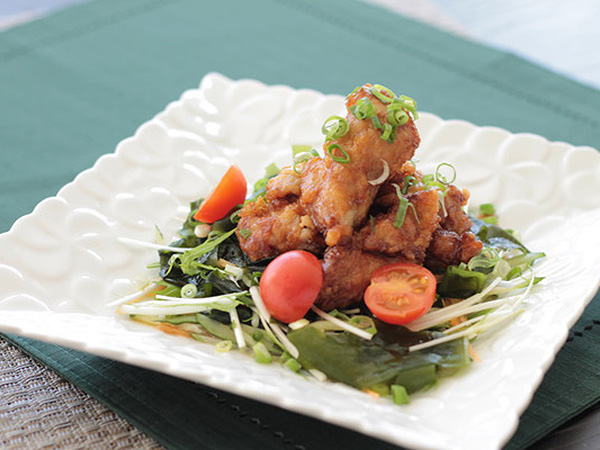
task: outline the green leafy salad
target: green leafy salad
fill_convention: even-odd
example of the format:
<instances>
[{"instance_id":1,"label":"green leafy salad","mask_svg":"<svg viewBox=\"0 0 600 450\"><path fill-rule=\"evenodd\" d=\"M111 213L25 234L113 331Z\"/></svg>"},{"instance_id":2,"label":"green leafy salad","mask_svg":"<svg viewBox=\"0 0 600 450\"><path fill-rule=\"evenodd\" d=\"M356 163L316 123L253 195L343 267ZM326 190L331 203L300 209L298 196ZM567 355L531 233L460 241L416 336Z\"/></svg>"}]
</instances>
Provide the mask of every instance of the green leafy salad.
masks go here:
<instances>
[{"instance_id":1,"label":"green leafy salad","mask_svg":"<svg viewBox=\"0 0 600 450\"><path fill-rule=\"evenodd\" d=\"M418 318L403 326L390 324L378 319L363 302L355 307L326 312L313 305L301 319L285 323L274 318L261 297L261 277L273 259L253 261L242 251L236 230L243 235L248 230L238 230L238 205L224 217L209 224L194 219L203 200L191 203L189 214L178 234L178 239L170 243L148 243L149 247L158 248L158 261L152 266L159 271L160 279L150 284L120 307L120 312L137 321L154 326L165 332L190 338L214 347L219 352L240 351L250 355L260 364L277 364L304 376L344 383L375 396L389 397L397 404L408 403L410 394L434 386L440 377L450 376L478 358L469 344L481 333L519 314L522 310L521 302L541 279L533 274L532 264L545 254L529 251L511 232L497 225L497 217L491 204L481 205L475 216L471 215L474 224L472 231L484 245L482 251L466 263L448 266L443 272L435 274L436 292L433 307ZM267 182L280 171L271 164L265 176L254 185L254 191L245 202L252 201L264 194Z\"/></svg>"}]
</instances>

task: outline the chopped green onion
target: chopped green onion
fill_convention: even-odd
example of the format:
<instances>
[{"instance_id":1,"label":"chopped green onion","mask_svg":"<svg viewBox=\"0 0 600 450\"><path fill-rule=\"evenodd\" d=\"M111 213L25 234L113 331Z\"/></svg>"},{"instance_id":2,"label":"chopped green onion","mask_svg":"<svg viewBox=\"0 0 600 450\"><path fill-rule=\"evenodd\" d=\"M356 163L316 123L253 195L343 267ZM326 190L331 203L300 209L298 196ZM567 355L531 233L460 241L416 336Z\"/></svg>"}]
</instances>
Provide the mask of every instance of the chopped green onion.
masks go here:
<instances>
[{"instance_id":1,"label":"chopped green onion","mask_svg":"<svg viewBox=\"0 0 600 450\"><path fill-rule=\"evenodd\" d=\"M378 116L374 116L370 118L375 129L377 129L381 130L383 127L380 120Z\"/></svg>"},{"instance_id":2,"label":"chopped green onion","mask_svg":"<svg viewBox=\"0 0 600 450\"><path fill-rule=\"evenodd\" d=\"M407 199L403 197L401 197L398 209L394 223L395 228L401 228L403 225L405 219L406 213L408 206L409 203Z\"/></svg>"},{"instance_id":3,"label":"chopped green onion","mask_svg":"<svg viewBox=\"0 0 600 450\"><path fill-rule=\"evenodd\" d=\"M405 95L402 95L399 97L401 101L402 100L404 108L405 109L412 113L413 117L413 121L418 119L417 105L415 100Z\"/></svg>"},{"instance_id":4,"label":"chopped green onion","mask_svg":"<svg viewBox=\"0 0 600 450\"><path fill-rule=\"evenodd\" d=\"M409 396L404 386L400 385L391 385L391 393L393 401L396 404L408 404L409 402Z\"/></svg>"},{"instance_id":5,"label":"chopped green onion","mask_svg":"<svg viewBox=\"0 0 600 450\"><path fill-rule=\"evenodd\" d=\"M484 203L486 204L481 204L479 208L482 215L489 216L494 216L496 213L494 205L491 203Z\"/></svg>"},{"instance_id":6,"label":"chopped green onion","mask_svg":"<svg viewBox=\"0 0 600 450\"><path fill-rule=\"evenodd\" d=\"M300 172L297 167L297 165L305 162L316 157L320 156L316 150L311 148L310 151L303 152L294 154L293 159L293 164L292 168L294 172L300 174Z\"/></svg>"},{"instance_id":7,"label":"chopped green onion","mask_svg":"<svg viewBox=\"0 0 600 450\"><path fill-rule=\"evenodd\" d=\"M194 298L197 293L197 286L191 283L184 285L181 289L180 293L182 298Z\"/></svg>"},{"instance_id":8,"label":"chopped green onion","mask_svg":"<svg viewBox=\"0 0 600 450\"><path fill-rule=\"evenodd\" d=\"M350 323L367 332L373 334L377 333L377 329L374 322L372 318L367 316L361 315L357 315L349 319Z\"/></svg>"},{"instance_id":9,"label":"chopped green onion","mask_svg":"<svg viewBox=\"0 0 600 450\"><path fill-rule=\"evenodd\" d=\"M344 118L334 115L327 118L322 127L322 131L325 136L325 140L328 141L341 138L347 133L349 129L349 124Z\"/></svg>"},{"instance_id":10,"label":"chopped green onion","mask_svg":"<svg viewBox=\"0 0 600 450\"><path fill-rule=\"evenodd\" d=\"M265 170L265 177L270 178L271 178L279 174L280 170L275 163L272 163L266 167Z\"/></svg>"},{"instance_id":11,"label":"chopped green onion","mask_svg":"<svg viewBox=\"0 0 600 450\"><path fill-rule=\"evenodd\" d=\"M498 217L494 216L485 216L480 219L486 223L493 224L498 224L499 220L498 221Z\"/></svg>"},{"instance_id":12,"label":"chopped green onion","mask_svg":"<svg viewBox=\"0 0 600 450\"><path fill-rule=\"evenodd\" d=\"M239 230L239 234L245 239L246 239L252 235L250 234L252 234L250 230L246 228Z\"/></svg>"},{"instance_id":13,"label":"chopped green onion","mask_svg":"<svg viewBox=\"0 0 600 450\"><path fill-rule=\"evenodd\" d=\"M327 148L327 152L330 157L335 161L339 163L346 163L350 162L350 157L348 153L343 149L343 147L338 144L333 143L335 144L330 144ZM342 157L334 155L333 152L335 150L339 150L344 156Z\"/></svg>"},{"instance_id":14,"label":"chopped green onion","mask_svg":"<svg viewBox=\"0 0 600 450\"><path fill-rule=\"evenodd\" d=\"M382 139L389 142L391 137L392 137L394 128L389 123L385 123L383 126L383 130L381 135L381 139Z\"/></svg>"},{"instance_id":15,"label":"chopped green onion","mask_svg":"<svg viewBox=\"0 0 600 450\"><path fill-rule=\"evenodd\" d=\"M235 211L229 216L229 220L234 224L237 224L239 221L240 220L239 213L240 210L239 209Z\"/></svg>"},{"instance_id":16,"label":"chopped green onion","mask_svg":"<svg viewBox=\"0 0 600 450\"><path fill-rule=\"evenodd\" d=\"M409 118L408 114L404 109L402 103L394 101L388 105L387 108L388 113L387 118L389 123L395 126L401 126L408 122Z\"/></svg>"},{"instance_id":17,"label":"chopped green onion","mask_svg":"<svg viewBox=\"0 0 600 450\"><path fill-rule=\"evenodd\" d=\"M233 344L232 341L228 340L218 342L215 346L216 350L219 352L224 353L228 352L233 348Z\"/></svg>"},{"instance_id":18,"label":"chopped green onion","mask_svg":"<svg viewBox=\"0 0 600 450\"><path fill-rule=\"evenodd\" d=\"M399 185L395 183L392 183L392 186L394 186L399 200L399 205L394 224L395 228L401 228L403 225L408 207L412 208L415 215L417 222L420 222L417 214L416 209L413 204L408 201L402 194Z\"/></svg>"},{"instance_id":19,"label":"chopped green onion","mask_svg":"<svg viewBox=\"0 0 600 450\"><path fill-rule=\"evenodd\" d=\"M270 364L273 360L272 356L266 347L262 342L258 342L253 346L254 356L255 361L262 364Z\"/></svg>"},{"instance_id":20,"label":"chopped green onion","mask_svg":"<svg viewBox=\"0 0 600 450\"><path fill-rule=\"evenodd\" d=\"M396 97L395 93L388 88L379 84L375 84L371 89L370 87L370 92L383 103L390 103Z\"/></svg>"},{"instance_id":21,"label":"chopped green onion","mask_svg":"<svg viewBox=\"0 0 600 450\"><path fill-rule=\"evenodd\" d=\"M435 178L433 174L427 174L422 176L422 182L425 183L431 182L434 181Z\"/></svg>"},{"instance_id":22,"label":"chopped green onion","mask_svg":"<svg viewBox=\"0 0 600 450\"><path fill-rule=\"evenodd\" d=\"M411 176L405 176L403 180L402 194L406 195L409 189L409 188L415 184L417 180L414 176L410 175Z\"/></svg>"},{"instance_id":23,"label":"chopped green onion","mask_svg":"<svg viewBox=\"0 0 600 450\"><path fill-rule=\"evenodd\" d=\"M448 185L452 183L456 180L456 170L453 165L452 165L448 163L440 163L437 167L435 173L435 180L445 185ZM442 166L443 167L449 167L451 170L451 177L449 180L441 171Z\"/></svg>"},{"instance_id":24,"label":"chopped green onion","mask_svg":"<svg viewBox=\"0 0 600 450\"><path fill-rule=\"evenodd\" d=\"M372 117L376 114L375 108L369 98L364 97L358 100L354 105L349 108L350 111L357 119L362 120Z\"/></svg>"},{"instance_id":25,"label":"chopped green onion","mask_svg":"<svg viewBox=\"0 0 600 450\"><path fill-rule=\"evenodd\" d=\"M290 357L290 358L285 361L284 364L286 367L294 372L298 372L302 367L300 363L295 359Z\"/></svg>"},{"instance_id":26,"label":"chopped green onion","mask_svg":"<svg viewBox=\"0 0 600 450\"><path fill-rule=\"evenodd\" d=\"M407 113L403 111L398 111L396 112L391 113L393 112L388 113L388 121L392 124L397 126L401 126L407 123L409 119L409 117Z\"/></svg>"}]
</instances>

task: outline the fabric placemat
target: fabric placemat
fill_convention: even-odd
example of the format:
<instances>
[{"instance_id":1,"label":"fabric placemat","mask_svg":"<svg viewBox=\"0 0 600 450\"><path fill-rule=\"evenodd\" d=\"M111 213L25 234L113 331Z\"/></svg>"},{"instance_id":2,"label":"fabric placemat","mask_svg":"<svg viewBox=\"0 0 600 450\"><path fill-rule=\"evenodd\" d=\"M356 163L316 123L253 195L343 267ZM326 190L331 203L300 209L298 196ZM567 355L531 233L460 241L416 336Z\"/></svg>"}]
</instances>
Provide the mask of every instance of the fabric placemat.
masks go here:
<instances>
[{"instance_id":1,"label":"fabric placemat","mask_svg":"<svg viewBox=\"0 0 600 450\"><path fill-rule=\"evenodd\" d=\"M211 3L188 0L97 0L0 34L0 155L0 201L3 207L0 225L2 231L89 166L103 153L113 152L115 145L187 89L196 87L205 72L218 71L234 79L253 78L269 83L342 94L365 82L378 82L417 98L420 108L447 118L460 118L482 125L496 125L514 132L530 132L579 145L599 146L600 140L600 93L512 56L456 37L365 4L342 0L225 0ZM292 413L181 380L35 341L9 336L11 340L170 448L275 448L282 445L315 448L343 443L346 448L387 448L387 444ZM526 446L600 399L600 356L592 350L600 343L600 299L596 296L548 373L508 447L515 450ZM228 414L216 412L215 403L227 405ZM265 434L263 424L276 431Z\"/></svg>"}]
</instances>

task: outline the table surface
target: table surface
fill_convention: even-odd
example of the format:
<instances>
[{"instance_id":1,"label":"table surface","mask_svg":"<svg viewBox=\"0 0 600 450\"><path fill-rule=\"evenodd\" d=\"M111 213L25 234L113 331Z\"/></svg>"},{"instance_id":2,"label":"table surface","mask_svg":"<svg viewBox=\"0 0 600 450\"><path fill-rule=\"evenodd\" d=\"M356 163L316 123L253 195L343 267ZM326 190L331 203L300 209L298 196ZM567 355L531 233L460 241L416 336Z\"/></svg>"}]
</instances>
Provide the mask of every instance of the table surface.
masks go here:
<instances>
[{"instance_id":1,"label":"table surface","mask_svg":"<svg viewBox=\"0 0 600 450\"><path fill-rule=\"evenodd\" d=\"M600 88L600 55L595 51L594 43L600 42L600 29L597 25L600 14L600 3L595 0L575 0L571 2L560 2L556 0L535 0L528 2L513 0L498 2L487 0L476 2L463 0L365 0L370 2L473 40L516 53L541 65L593 87ZM161 447L155 441L74 386L0 338L0 448L113 448L155 449ZM596 449L600 431L600 404L574 419L535 445L533 449ZM15 0L0 3L0 31L49 14L55 11L88 0Z\"/></svg>"}]
</instances>

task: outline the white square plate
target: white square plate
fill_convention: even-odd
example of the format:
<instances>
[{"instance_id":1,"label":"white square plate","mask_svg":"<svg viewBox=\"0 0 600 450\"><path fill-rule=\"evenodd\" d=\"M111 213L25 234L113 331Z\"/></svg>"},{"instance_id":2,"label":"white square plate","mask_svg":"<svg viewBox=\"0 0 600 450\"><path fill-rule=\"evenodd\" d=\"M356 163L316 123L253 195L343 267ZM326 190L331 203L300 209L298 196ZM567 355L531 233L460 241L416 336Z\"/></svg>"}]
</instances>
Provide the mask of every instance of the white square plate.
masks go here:
<instances>
[{"instance_id":1,"label":"white square plate","mask_svg":"<svg viewBox=\"0 0 600 450\"><path fill-rule=\"evenodd\" d=\"M442 381L436 388L414 396L410 405L400 407L338 384L308 380L276 365L264 366L237 352L219 354L211 346L169 335L116 316L106 303L135 291L157 274L144 267L157 259L155 251L128 247L118 241L119 236L154 241L156 224L169 237L176 232L187 213L189 202L207 194L231 162L240 165L250 182L260 178L268 163L289 164L291 144L321 145L321 123L329 116L343 111L343 98L281 86L266 86L254 80L232 81L216 73L205 76L199 89L189 91L117 147L115 154L105 155L52 198L42 201L31 214L18 220L7 234L0 235L0 331L36 338L206 384L299 412L407 447L450 449L498 449L516 430L519 414L525 409L568 332L598 288L600 277L600 195L600 154L594 149L553 142L532 134L515 135L498 128L481 127L462 121L447 121L423 112L418 122L423 142L417 153L422 171L432 170L440 161L454 164L458 173L457 185L470 188L473 203L495 202L503 225L522 231L525 244L548 255L537 267L538 275L547 277L526 302L526 310L505 328L474 343L481 360L460 375Z\"/></svg>"}]
</instances>

